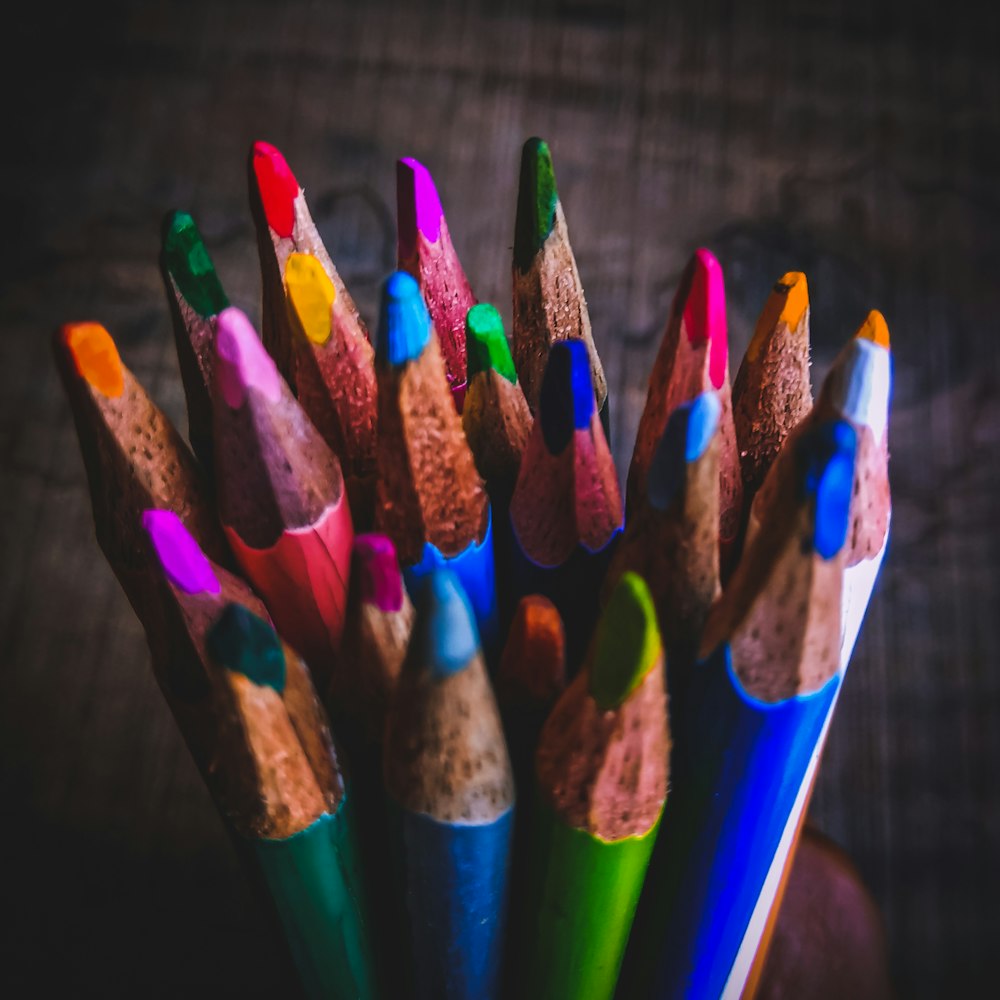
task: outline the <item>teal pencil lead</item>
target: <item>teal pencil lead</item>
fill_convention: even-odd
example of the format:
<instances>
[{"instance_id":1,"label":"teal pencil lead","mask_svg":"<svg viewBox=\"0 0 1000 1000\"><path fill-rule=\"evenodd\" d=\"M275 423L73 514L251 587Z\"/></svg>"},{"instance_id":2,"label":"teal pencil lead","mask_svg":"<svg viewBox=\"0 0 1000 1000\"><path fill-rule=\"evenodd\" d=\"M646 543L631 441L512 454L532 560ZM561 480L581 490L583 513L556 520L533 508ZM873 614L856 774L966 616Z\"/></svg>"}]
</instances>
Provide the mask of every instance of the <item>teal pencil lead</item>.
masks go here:
<instances>
[{"instance_id":1,"label":"teal pencil lead","mask_svg":"<svg viewBox=\"0 0 1000 1000\"><path fill-rule=\"evenodd\" d=\"M280 693L284 690L286 669L284 652L274 629L266 622L241 605L230 602L206 634L206 646L211 656L226 669L243 674L256 684L269 686Z\"/></svg>"},{"instance_id":2,"label":"teal pencil lead","mask_svg":"<svg viewBox=\"0 0 1000 1000\"><path fill-rule=\"evenodd\" d=\"M229 306L229 301L223 289L200 233L191 215L181 211L172 211L164 218L162 236L162 255L164 266L189 305L203 318L217 314Z\"/></svg>"}]
</instances>

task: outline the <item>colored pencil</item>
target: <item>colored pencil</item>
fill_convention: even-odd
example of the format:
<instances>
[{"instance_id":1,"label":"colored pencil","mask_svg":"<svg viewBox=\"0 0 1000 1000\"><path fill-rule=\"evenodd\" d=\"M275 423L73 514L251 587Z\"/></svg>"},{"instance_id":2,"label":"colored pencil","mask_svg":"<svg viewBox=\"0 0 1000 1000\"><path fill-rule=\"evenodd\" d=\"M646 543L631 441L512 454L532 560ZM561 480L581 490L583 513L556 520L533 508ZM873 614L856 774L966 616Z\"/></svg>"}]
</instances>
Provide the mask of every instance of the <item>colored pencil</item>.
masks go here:
<instances>
[{"instance_id":1,"label":"colored pencil","mask_svg":"<svg viewBox=\"0 0 1000 1000\"><path fill-rule=\"evenodd\" d=\"M393 540L408 586L433 569L447 567L457 574L474 610L488 659L497 655L498 630L490 505L461 425L461 420L451 401L438 342L415 279L400 270L387 280L383 293L377 349L379 428L376 528Z\"/></svg>"},{"instance_id":2,"label":"colored pencil","mask_svg":"<svg viewBox=\"0 0 1000 1000\"><path fill-rule=\"evenodd\" d=\"M213 560L231 566L231 557L206 486L193 455L163 412L155 405L121 360L110 334L98 323L76 323L63 326L53 338L54 355L71 407L88 480L98 543L140 620L152 598L146 566L146 543L141 524L141 513L152 506L174 510Z\"/></svg>"},{"instance_id":3,"label":"colored pencil","mask_svg":"<svg viewBox=\"0 0 1000 1000\"><path fill-rule=\"evenodd\" d=\"M720 591L718 531L719 515L719 424L721 405L716 392L705 392L673 410L654 454L646 482L646 496L635 505L603 585L608 596L626 569L641 575L652 595L666 652L668 684L675 712L695 662L705 618Z\"/></svg>"},{"instance_id":4,"label":"colored pencil","mask_svg":"<svg viewBox=\"0 0 1000 1000\"><path fill-rule=\"evenodd\" d=\"M628 476L626 502L628 514L645 493L645 482L656 445L671 412L679 405L706 391L717 391L721 401L719 470L720 476L720 519L719 536L724 570L738 537L742 510L742 482L733 421L729 374L725 295L721 265L707 249L699 249L688 264L674 298L666 330L650 376L646 402L640 421Z\"/></svg>"},{"instance_id":5,"label":"colored pencil","mask_svg":"<svg viewBox=\"0 0 1000 1000\"><path fill-rule=\"evenodd\" d=\"M513 532L512 587L514 598L539 592L553 601L566 626L567 662L571 673L578 669L596 620L600 586L622 529L623 513L616 471L596 409L586 346L578 339L557 342L550 351L539 401L539 412L527 444L510 508L510 518Z\"/></svg>"},{"instance_id":6,"label":"colored pencil","mask_svg":"<svg viewBox=\"0 0 1000 1000\"><path fill-rule=\"evenodd\" d=\"M743 482L743 509L747 511L788 434L806 415L813 405L810 378L809 300L806 276L798 272L788 272L775 284L763 309L733 384L732 393L733 416Z\"/></svg>"},{"instance_id":7,"label":"colored pencil","mask_svg":"<svg viewBox=\"0 0 1000 1000\"><path fill-rule=\"evenodd\" d=\"M671 793L630 950L626 995L709 997L739 996L751 966L801 816L840 682L840 602L857 437L847 421L820 424L800 439L765 520L706 622L701 649L702 662L692 675L682 716L676 720Z\"/></svg>"},{"instance_id":8,"label":"colored pencil","mask_svg":"<svg viewBox=\"0 0 1000 1000\"><path fill-rule=\"evenodd\" d=\"M522 456L532 425L532 418L518 380L500 315L491 304L482 303L470 308L466 320L466 332L468 384L462 416L463 428L480 474L485 482L493 508L499 514L508 504L516 482Z\"/></svg>"},{"instance_id":9,"label":"colored pencil","mask_svg":"<svg viewBox=\"0 0 1000 1000\"><path fill-rule=\"evenodd\" d=\"M453 244L435 184L428 169L412 157L397 161L398 266L412 275L418 283L438 338L448 380L456 408L461 414L466 390L467 370L465 331L466 314L476 301Z\"/></svg>"},{"instance_id":10,"label":"colored pencil","mask_svg":"<svg viewBox=\"0 0 1000 1000\"><path fill-rule=\"evenodd\" d=\"M211 399L212 373L217 316L229 303L197 226L188 212L172 211L164 219L161 244L160 267L172 320L179 363L187 406L189 441L204 470L210 475L212 468L212 408Z\"/></svg>"},{"instance_id":11,"label":"colored pencil","mask_svg":"<svg viewBox=\"0 0 1000 1000\"><path fill-rule=\"evenodd\" d=\"M571 997L581 1000L609 1000L614 994L622 958L667 795L669 745L663 651L652 598L640 576L627 571L621 578L600 621L585 667L558 701L543 730L536 758L539 803L529 874L531 896L518 924L526 951L519 957L524 978L516 995L536 998Z\"/></svg>"},{"instance_id":12,"label":"colored pencil","mask_svg":"<svg viewBox=\"0 0 1000 1000\"><path fill-rule=\"evenodd\" d=\"M284 277L291 327L291 353L297 399L342 464L354 522L360 527L371 525L374 511L375 476L377 460L377 396L374 352L352 302L345 305L318 256L295 252L287 258Z\"/></svg>"},{"instance_id":13,"label":"colored pencil","mask_svg":"<svg viewBox=\"0 0 1000 1000\"><path fill-rule=\"evenodd\" d=\"M264 600L281 634L306 658L321 690L325 687L344 625L353 528L339 462L290 392L245 314L231 306L218 317L214 379L215 464L217 495L224 529L241 567Z\"/></svg>"},{"instance_id":14,"label":"colored pencil","mask_svg":"<svg viewBox=\"0 0 1000 1000\"><path fill-rule=\"evenodd\" d=\"M304 662L275 633L262 606L241 580L209 562L173 512L149 509L143 516L160 588L160 607L147 623L154 664L163 691L221 813L270 894L306 994L313 997L373 997L378 996L349 795L325 717Z\"/></svg>"},{"instance_id":15,"label":"colored pencil","mask_svg":"<svg viewBox=\"0 0 1000 1000\"><path fill-rule=\"evenodd\" d=\"M789 437L789 446L781 451L751 508L747 534L748 540L756 533L783 475L783 467L793 461L795 441L819 422L832 419L846 419L858 433L858 449L842 600L841 670L847 668L885 551L891 516L891 500L888 473L888 417L892 378L889 330L881 313L872 311L836 358L823 383L815 406Z\"/></svg>"},{"instance_id":16,"label":"colored pencil","mask_svg":"<svg viewBox=\"0 0 1000 1000\"><path fill-rule=\"evenodd\" d=\"M262 334L265 345L286 381L298 392L297 357L285 291L286 271L289 258L294 252L314 256L334 287L335 295L331 311L331 323L337 344L350 344L354 366L345 366L342 375L349 371L352 378L358 378L367 334L364 323L331 258L313 221L302 189L282 153L270 143L258 141L252 145L249 158L249 183L250 205L256 229L263 287ZM312 390L317 391L313 378L309 383Z\"/></svg>"},{"instance_id":17,"label":"colored pencil","mask_svg":"<svg viewBox=\"0 0 1000 1000\"><path fill-rule=\"evenodd\" d=\"M456 576L444 569L422 578L416 590L417 618L414 633L387 719L384 765L387 792L400 811L405 896L414 987L417 998L490 998L497 992L505 917L508 861L515 790L500 720L480 648L471 608Z\"/></svg>"},{"instance_id":18,"label":"colored pencil","mask_svg":"<svg viewBox=\"0 0 1000 1000\"><path fill-rule=\"evenodd\" d=\"M543 140L533 136L527 140L522 149L513 252L513 355L530 409L537 414L548 353L555 342L572 338L581 339L587 348L598 409L606 437L611 438L607 382L593 338L589 315L557 188L550 149Z\"/></svg>"}]
</instances>

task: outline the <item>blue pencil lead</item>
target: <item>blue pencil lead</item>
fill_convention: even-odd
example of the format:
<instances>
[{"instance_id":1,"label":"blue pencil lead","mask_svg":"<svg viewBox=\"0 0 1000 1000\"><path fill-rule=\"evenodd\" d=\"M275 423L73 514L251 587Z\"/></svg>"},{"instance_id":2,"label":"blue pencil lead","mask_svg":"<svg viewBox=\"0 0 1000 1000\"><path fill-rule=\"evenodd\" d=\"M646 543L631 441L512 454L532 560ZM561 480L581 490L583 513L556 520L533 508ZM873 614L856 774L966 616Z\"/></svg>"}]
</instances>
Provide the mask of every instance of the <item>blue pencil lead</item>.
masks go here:
<instances>
[{"instance_id":1,"label":"blue pencil lead","mask_svg":"<svg viewBox=\"0 0 1000 1000\"><path fill-rule=\"evenodd\" d=\"M449 570L436 570L421 579L416 597L417 619L415 642L419 642L423 661L433 676L443 677L456 673L465 667L479 650L480 644L478 632L469 600L455 574Z\"/></svg>"},{"instance_id":2,"label":"blue pencil lead","mask_svg":"<svg viewBox=\"0 0 1000 1000\"><path fill-rule=\"evenodd\" d=\"M571 339L556 343L550 351L543 379L540 397L540 418L545 444L551 455L559 454L568 445L574 430L589 427L595 406L595 400L589 358L586 346L581 340Z\"/></svg>"},{"instance_id":3,"label":"blue pencil lead","mask_svg":"<svg viewBox=\"0 0 1000 1000\"><path fill-rule=\"evenodd\" d=\"M377 345L377 357L393 367L399 367L420 356L427 344L430 336L431 322L416 281L407 272L397 271L387 279L383 288Z\"/></svg>"},{"instance_id":4,"label":"blue pencil lead","mask_svg":"<svg viewBox=\"0 0 1000 1000\"><path fill-rule=\"evenodd\" d=\"M650 503L657 510L664 510L671 504L685 482L687 464L701 458L718 428L721 406L717 393L709 391L678 407L672 412L655 451L647 479L647 495Z\"/></svg>"},{"instance_id":5,"label":"blue pencil lead","mask_svg":"<svg viewBox=\"0 0 1000 1000\"><path fill-rule=\"evenodd\" d=\"M844 545L849 524L850 506L853 489L857 434L847 421L832 421L823 424L806 434L799 444L797 453L802 494L813 496L815 501L813 546L823 559L833 558Z\"/></svg>"}]
</instances>

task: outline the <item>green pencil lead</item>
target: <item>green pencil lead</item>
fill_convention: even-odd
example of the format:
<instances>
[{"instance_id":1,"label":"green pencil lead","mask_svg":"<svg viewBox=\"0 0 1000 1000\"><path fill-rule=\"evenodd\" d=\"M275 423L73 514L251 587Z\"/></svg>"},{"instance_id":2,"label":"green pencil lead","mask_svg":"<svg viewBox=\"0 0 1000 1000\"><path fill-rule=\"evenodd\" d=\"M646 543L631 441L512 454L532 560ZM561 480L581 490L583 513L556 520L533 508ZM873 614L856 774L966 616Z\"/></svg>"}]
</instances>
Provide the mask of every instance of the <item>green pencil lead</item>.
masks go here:
<instances>
[{"instance_id":1,"label":"green pencil lead","mask_svg":"<svg viewBox=\"0 0 1000 1000\"><path fill-rule=\"evenodd\" d=\"M554 226L558 195L549 145L539 138L531 137L525 143L522 150L518 198L515 223L514 260L518 270L524 273L528 271L537 252L541 248Z\"/></svg>"},{"instance_id":2,"label":"green pencil lead","mask_svg":"<svg viewBox=\"0 0 1000 1000\"><path fill-rule=\"evenodd\" d=\"M468 312L466 318L467 369L469 379L479 372L495 371L513 384L517 384L517 377L508 342L503 327L502 319L495 307L487 303L481 303L472 307Z\"/></svg>"},{"instance_id":3,"label":"green pencil lead","mask_svg":"<svg viewBox=\"0 0 1000 1000\"><path fill-rule=\"evenodd\" d=\"M278 636L269 624L241 605L229 602L204 637L208 651L215 660L227 669L243 674L256 684L269 686L279 693L284 690L286 671L285 656Z\"/></svg>"},{"instance_id":4,"label":"green pencil lead","mask_svg":"<svg viewBox=\"0 0 1000 1000\"><path fill-rule=\"evenodd\" d=\"M629 571L622 575L598 624L590 673L590 693L603 710L617 708L636 689L658 660L662 647L653 600L645 582L638 574Z\"/></svg>"},{"instance_id":5,"label":"green pencil lead","mask_svg":"<svg viewBox=\"0 0 1000 1000\"><path fill-rule=\"evenodd\" d=\"M230 304L216 273L214 266L193 218L187 212L175 211L168 214L164 221L162 244L163 259L167 270L188 303L201 317L208 317L218 314Z\"/></svg>"}]
</instances>

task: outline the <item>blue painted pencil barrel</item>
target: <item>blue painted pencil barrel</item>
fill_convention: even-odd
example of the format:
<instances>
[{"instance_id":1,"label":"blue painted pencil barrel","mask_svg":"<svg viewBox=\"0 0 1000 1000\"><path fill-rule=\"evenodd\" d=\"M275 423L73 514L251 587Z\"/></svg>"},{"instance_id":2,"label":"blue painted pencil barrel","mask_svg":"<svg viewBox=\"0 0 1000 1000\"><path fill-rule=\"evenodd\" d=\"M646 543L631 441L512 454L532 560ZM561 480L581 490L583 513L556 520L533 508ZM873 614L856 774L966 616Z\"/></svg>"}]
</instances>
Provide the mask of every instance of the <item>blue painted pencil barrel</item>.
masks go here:
<instances>
[{"instance_id":1,"label":"blue painted pencil barrel","mask_svg":"<svg viewBox=\"0 0 1000 1000\"><path fill-rule=\"evenodd\" d=\"M514 811L512 807L488 824L463 824L439 821L423 814L405 812L402 817L406 906L408 912L416 993L419 1000L485 1000L497 994L506 914L508 857Z\"/></svg>"},{"instance_id":2,"label":"blue painted pencil barrel","mask_svg":"<svg viewBox=\"0 0 1000 1000\"><path fill-rule=\"evenodd\" d=\"M425 544L421 560L417 564L403 569L403 575L409 592L413 597L416 582L430 573L442 569L451 570L462 585L471 605L488 665L494 668L499 654L500 638L495 580L492 511L488 510L487 529L481 542L472 541L463 551L452 557L445 557L436 546L429 542Z\"/></svg>"},{"instance_id":3,"label":"blue painted pencil barrel","mask_svg":"<svg viewBox=\"0 0 1000 1000\"><path fill-rule=\"evenodd\" d=\"M627 995L714 1000L722 995L790 815L834 703L842 676L836 674L818 691L770 705L745 694L732 669L729 647L724 645L695 671L672 757L672 780L661 832L626 962Z\"/></svg>"}]
</instances>

